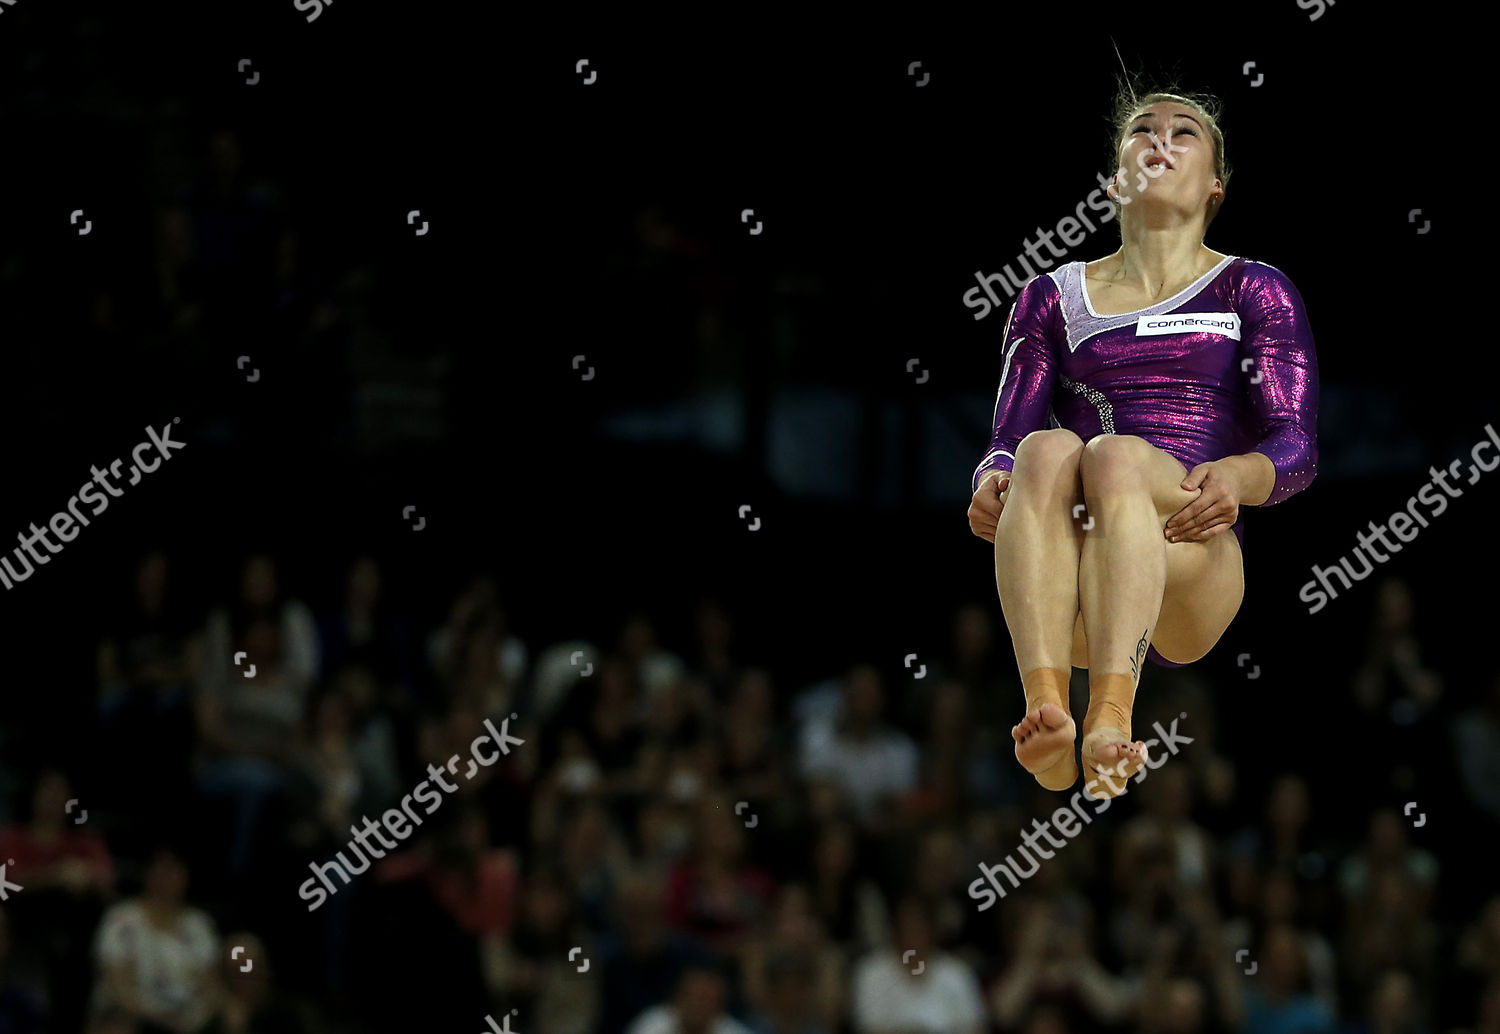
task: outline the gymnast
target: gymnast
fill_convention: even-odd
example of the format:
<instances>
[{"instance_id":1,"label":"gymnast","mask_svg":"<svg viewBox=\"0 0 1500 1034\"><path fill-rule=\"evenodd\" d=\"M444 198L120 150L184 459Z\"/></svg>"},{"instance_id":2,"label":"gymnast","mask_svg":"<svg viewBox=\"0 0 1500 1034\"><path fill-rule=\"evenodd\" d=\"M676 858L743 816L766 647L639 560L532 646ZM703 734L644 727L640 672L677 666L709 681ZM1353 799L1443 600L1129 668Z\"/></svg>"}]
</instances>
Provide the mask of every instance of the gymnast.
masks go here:
<instances>
[{"instance_id":1,"label":"gymnast","mask_svg":"<svg viewBox=\"0 0 1500 1034\"><path fill-rule=\"evenodd\" d=\"M1114 142L1118 167L1106 190L1120 225L1121 247L1101 260L1068 262L1028 281L1018 295L1002 336L1004 356L989 449L974 473L968 517L972 533L993 543L997 591L1020 671L1027 713L1012 730L1017 758L1044 788L1066 791L1078 778L1075 723L1068 706L1071 667L1087 667L1090 690L1080 750L1090 796L1113 798L1149 758L1146 742L1132 739L1131 714L1144 660L1174 668L1200 659L1215 645L1237 612L1244 594L1242 507L1278 504L1305 488L1316 477L1318 373L1314 344L1300 295L1286 275L1272 265L1213 251L1202 240L1221 207L1230 176L1214 98L1128 91L1116 103Z\"/></svg>"}]
</instances>

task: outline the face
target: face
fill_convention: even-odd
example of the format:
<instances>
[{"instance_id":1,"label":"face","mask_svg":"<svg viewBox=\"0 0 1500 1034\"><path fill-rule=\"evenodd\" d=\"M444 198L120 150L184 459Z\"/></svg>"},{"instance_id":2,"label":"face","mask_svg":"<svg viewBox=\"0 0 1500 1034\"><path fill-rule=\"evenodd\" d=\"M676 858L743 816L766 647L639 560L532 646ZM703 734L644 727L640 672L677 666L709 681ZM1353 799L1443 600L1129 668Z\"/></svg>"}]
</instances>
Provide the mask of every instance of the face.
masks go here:
<instances>
[{"instance_id":1,"label":"face","mask_svg":"<svg viewBox=\"0 0 1500 1034\"><path fill-rule=\"evenodd\" d=\"M349 578L349 593L355 602L372 606L380 594L380 574L378 564L370 557L361 557L352 567Z\"/></svg>"},{"instance_id":2,"label":"face","mask_svg":"<svg viewBox=\"0 0 1500 1034\"><path fill-rule=\"evenodd\" d=\"M1162 100L1140 110L1128 124L1118 150L1119 170L1108 192L1126 208L1141 202L1153 211L1176 211L1189 218L1206 212L1210 196L1222 191L1223 184L1215 175L1214 145L1200 116L1186 105Z\"/></svg>"},{"instance_id":3,"label":"face","mask_svg":"<svg viewBox=\"0 0 1500 1034\"><path fill-rule=\"evenodd\" d=\"M243 596L246 602L254 606L263 606L269 604L276 596L276 579L275 568L270 558L264 555L258 555L251 558L246 564L243 580Z\"/></svg>"},{"instance_id":4,"label":"face","mask_svg":"<svg viewBox=\"0 0 1500 1034\"><path fill-rule=\"evenodd\" d=\"M706 1029L721 1012L723 999L723 984L717 977L705 972L692 972L685 977L678 993L678 1005L679 1021L683 1027L693 1029Z\"/></svg>"},{"instance_id":5,"label":"face","mask_svg":"<svg viewBox=\"0 0 1500 1034\"><path fill-rule=\"evenodd\" d=\"M33 798L33 809L36 816L59 820L66 812L66 803L70 797L70 786L65 776L57 772L49 772L38 781Z\"/></svg>"},{"instance_id":6,"label":"face","mask_svg":"<svg viewBox=\"0 0 1500 1034\"><path fill-rule=\"evenodd\" d=\"M164 852L156 855L146 873L146 890L149 896L162 900L181 901L185 895L188 879L188 872L183 862L174 854Z\"/></svg>"},{"instance_id":7,"label":"face","mask_svg":"<svg viewBox=\"0 0 1500 1034\"><path fill-rule=\"evenodd\" d=\"M878 675L866 668L860 668L851 674L846 689L846 706L849 719L855 724L862 726L875 723L880 719L883 706L883 696Z\"/></svg>"}]
</instances>

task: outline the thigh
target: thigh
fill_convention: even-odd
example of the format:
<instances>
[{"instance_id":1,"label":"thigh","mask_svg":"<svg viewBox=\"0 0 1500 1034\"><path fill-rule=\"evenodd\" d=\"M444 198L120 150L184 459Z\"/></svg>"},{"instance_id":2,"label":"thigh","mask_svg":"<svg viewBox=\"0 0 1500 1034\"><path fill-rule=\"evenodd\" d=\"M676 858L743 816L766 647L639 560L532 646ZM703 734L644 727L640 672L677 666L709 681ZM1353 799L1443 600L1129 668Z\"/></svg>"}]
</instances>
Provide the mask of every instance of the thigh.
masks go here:
<instances>
[{"instance_id":1,"label":"thigh","mask_svg":"<svg viewBox=\"0 0 1500 1034\"><path fill-rule=\"evenodd\" d=\"M1244 589L1243 567L1239 541L1231 529L1226 529L1204 542L1165 542L1167 566L1163 603L1151 641L1158 654L1175 663L1188 663L1204 656L1216 643L1239 609ZM1169 519L1198 497L1198 491L1182 489L1181 484L1189 469L1172 455L1136 436L1120 436L1130 440L1112 443L1128 454L1144 475L1162 531ZM1081 623L1075 631L1075 665L1082 636Z\"/></svg>"},{"instance_id":2,"label":"thigh","mask_svg":"<svg viewBox=\"0 0 1500 1034\"><path fill-rule=\"evenodd\" d=\"M1244 592L1243 564L1239 542L1234 533L1227 530L1204 542L1167 543L1167 578L1162 607L1152 642L1160 656L1176 663L1189 663L1202 657L1214 646L1238 611Z\"/></svg>"},{"instance_id":3,"label":"thigh","mask_svg":"<svg viewBox=\"0 0 1500 1034\"><path fill-rule=\"evenodd\" d=\"M1167 571L1162 607L1152 641L1157 653L1173 663L1188 663L1200 659L1215 645L1239 609L1244 593L1243 560L1239 541L1232 528L1224 528L1204 542L1182 541L1166 543ZM1188 468L1167 453L1157 450L1175 472L1169 485L1157 487L1158 513L1164 500L1167 504L1161 527L1184 506L1199 493L1179 488Z\"/></svg>"}]
</instances>

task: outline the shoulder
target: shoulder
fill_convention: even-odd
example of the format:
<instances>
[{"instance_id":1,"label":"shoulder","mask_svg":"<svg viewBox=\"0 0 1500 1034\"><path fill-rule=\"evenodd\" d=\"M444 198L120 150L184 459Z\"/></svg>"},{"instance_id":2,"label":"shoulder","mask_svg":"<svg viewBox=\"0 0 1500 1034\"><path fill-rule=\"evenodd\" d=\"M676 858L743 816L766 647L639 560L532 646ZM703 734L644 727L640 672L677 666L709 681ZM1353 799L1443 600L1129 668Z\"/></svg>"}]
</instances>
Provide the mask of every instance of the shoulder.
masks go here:
<instances>
[{"instance_id":1,"label":"shoulder","mask_svg":"<svg viewBox=\"0 0 1500 1034\"><path fill-rule=\"evenodd\" d=\"M212 918L206 911L187 905L182 916L182 927L193 936L205 940L211 940L216 939L217 935L216 927Z\"/></svg>"},{"instance_id":2,"label":"shoulder","mask_svg":"<svg viewBox=\"0 0 1500 1034\"><path fill-rule=\"evenodd\" d=\"M658 1004L647 1009L638 1015L628 1028L627 1034L666 1034L673 1028L670 1005Z\"/></svg>"},{"instance_id":3,"label":"shoulder","mask_svg":"<svg viewBox=\"0 0 1500 1034\"><path fill-rule=\"evenodd\" d=\"M1061 295L1062 284L1075 266L1081 270L1082 263L1066 263L1051 271L1034 275L1023 284L1017 296L1015 309L1039 309L1056 304Z\"/></svg>"},{"instance_id":4,"label":"shoulder","mask_svg":"<svg viewBox=\"0 0 1500 1034\"><path fill-rule=\"evenodd\" d=\"M888 951L884 949L875 949L867 952L855 961L853 969L853 978L856 983L867 982L879 983L885 976L889 968Z\"/></svg>"},{"instance_id":5,"label":"shoulder","mask_svg":"<svg viewBox=\"0 0 1500 1034\"><path fill-rule=\"evenodd\" d=\"M1082 263L1069 263L1054 270L1033 276L1022 285L1008 316L1002 339L1009 342L1013 336L1013 327L1018 325L1029 329L1033 337L1039 336L1050 337L1062 331L1063 297L1068 278L1081 272Z\"/></svg>"},{"instance_id":6,"label":"shoulder","mask_svg":"<svg viewBox=\"0 0 1500 1034\"><path fill-rule=\"evenodd\" d=\"M144 923L143 912L137 900L129 899L110 906L104 913L100 921L99 930L101 939L107 936L118 936L126 930L139 928Z\"/></svg>"},{"instance_id":7,"label":"shoulder","mask_svg":"<svg viewBox=\"0 0 1500 1034\"><path fill-rule=\"evenodd\" d=\"M1240 257L1230 264L1233 282L1240 296L1251 298L1259 297L1270 303L1288 304L1293 303L1300 304L1300 294L1292 280L1283 270L1266 262Z\"/></svg>"}]
</instances>

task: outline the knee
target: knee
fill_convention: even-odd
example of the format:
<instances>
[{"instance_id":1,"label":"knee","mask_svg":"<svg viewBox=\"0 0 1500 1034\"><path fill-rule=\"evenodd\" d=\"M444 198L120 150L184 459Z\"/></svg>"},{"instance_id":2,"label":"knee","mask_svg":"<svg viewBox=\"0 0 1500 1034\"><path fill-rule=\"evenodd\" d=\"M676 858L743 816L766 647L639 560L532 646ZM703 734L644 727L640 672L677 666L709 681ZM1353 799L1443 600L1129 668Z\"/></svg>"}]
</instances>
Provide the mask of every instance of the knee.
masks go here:
<instances>
[{"instance_id":1,"label":"knee","mask_svg":"<svg viewBox=\"0 0 1500 1034\"><path fill-rule=\"evenodd\" d=\"M1146 490L1148 486L1145 474L1153 447L1144 439L1134 435L1100 434L1087 442L1080 458L1080 474L1085 491L1093 493L1116 493L1133 490Z\"/></svg>"},{"instance_id":2,"label":"knee","mask_svg":"<svg viewBox=\"0 0 1500 1034\"><path fill-rule=\"evenodd\" d=\"M1084 445L1082 439L1072 431L1061 427L1031 432L1017 445L1013 474L1017 480L1052 482L1060 475L1076 479Z\"/></svg>"}]
</instances>

